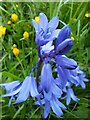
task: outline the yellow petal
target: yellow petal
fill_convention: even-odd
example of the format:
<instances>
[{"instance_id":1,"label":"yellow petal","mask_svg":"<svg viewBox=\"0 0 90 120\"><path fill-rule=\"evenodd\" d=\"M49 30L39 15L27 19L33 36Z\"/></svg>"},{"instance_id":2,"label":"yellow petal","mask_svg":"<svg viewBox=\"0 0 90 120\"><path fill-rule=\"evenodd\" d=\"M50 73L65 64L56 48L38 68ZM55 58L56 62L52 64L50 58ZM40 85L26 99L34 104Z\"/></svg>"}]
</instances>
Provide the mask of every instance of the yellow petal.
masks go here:
<instances>
[{"instance_id":1,"label":"yellow petal","mask_svg":"<svg viewBox=\"0 0 90 120\"><path fill-rule=\"evenodd\" d=\"M26 30L23 34L23 38L26 39L29 37L29 34Z\"/></svg>"},{"instance_id":2,"label":"yellow petal","mask_svg":"<svg viewBox=\"0 0 90 120\"><path fill-rule=\"evenodd\" d=\"M7 23L9 26L11 23L10 19Z\"/></svg>"},{"instance_id":3,"label":"yellow petal","mask_svg":"<svg viewBox=\"0 0 90 120\"><path fill-rule=\"evenodd\" d=\"M90 13L86 13L85 16L86 17L90 17Z\"/></svg>"},{"instance_id":4,"label":"yellow petal","mask_svg":"<svg viewBox=\"0 0 90 120\"><path fill-rule=\"evenodd\" d=\"M38 24L40 23L40 19L39 16L37 16L36 15L35 20Z\"/></svg>"},{"instance_id":5,"label":"yellow petal","mask_svg":"<svg viewBox=\"0 0 90 120\"><path fill-rule=\"evenodd\" d=\"M11 18L15 23L18 19L18 16L16 14L12 14L11 17Z\"/></svg>"},{"instance_id":6,"label":"yellow petal","mask_svg":"<svg viewBox=\"0 0 90 120\"><path fill-rule=\"evenodd\" d=\"M16 56L18 56L20 52L18 48L13 48L13 54Z\"/></svg>"}]
</instances>

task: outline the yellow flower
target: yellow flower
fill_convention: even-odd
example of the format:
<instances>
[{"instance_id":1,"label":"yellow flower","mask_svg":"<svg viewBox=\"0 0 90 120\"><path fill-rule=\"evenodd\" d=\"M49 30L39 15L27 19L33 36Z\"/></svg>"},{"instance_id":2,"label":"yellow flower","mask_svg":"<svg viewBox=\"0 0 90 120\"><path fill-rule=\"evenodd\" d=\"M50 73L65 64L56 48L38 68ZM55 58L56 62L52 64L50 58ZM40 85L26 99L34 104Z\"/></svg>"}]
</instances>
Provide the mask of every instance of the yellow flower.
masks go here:
<instances>
[{"instance_id":1,"label":"yellow flower","mask_svg":"<svg viewBox=\"0 0 90 120\"><path fill-rule=\"evenodd\" d=\"M29 37L29 34L26 30L23 34L23 38L26 39Z\"/></svg>"},{"instance_id":2,"label":"yellow flower","mask_svg":"<svg viewBox=\"0 0 90 120\"><path fill-rule=\"evenodd\" d=\"M11 23L10 19L7 23L9 26Z\"/></svg>"},{"instance_id":3,"label":"yellow flower","mask_svg":"<svg viewBox=\"0 0 90 120\"><path fill-rule=\"evenodd\" d=\"M3 34L4 36L6 32L6 27L0 26L0 38Z\"/></svg>"},{"instance_id":4,"label":"yellow flower","mask_svg":"<svg viewBox=\"0 0 90 120\"><path fill-rule=\"evenodd\" d=\"M90 17L90 13L86 13L85 16L86 17Z\"/></svg>"},{"instance_id":5,"label":"yellow flower","mask_svg":"<svg viewBox=\"0 0 90 120\"><path fill-rule=\"evenodd\" d=\"M18 19L18 16L16 14L12 14L11 17L11 18L15 23Z\"/></svg>"},{"instance_id":6,"label":"yellow flower","mask_svg":"<svg viewBox=\"0 0 90 120\"><path fill-rule=\"evenodd\" d=\"M39 16L37 16L36 15L35 20L38 24L40 23L40 19Z\"/></svg>"},{"instance_id":7,"label":"yellow flower","mask_svg":"<svg viewBox=\"0 0 90 120\"><path fill-rule=\"evenodd\" d=\"M75 37L71 36L71 39L74 40L74 38Z\"/></svg>"},{"instance_id":8,"label":"yellow flower","mask_svg":"<svg viewBox=\"0 0 90 120\"><path fill-rule=\"evenodd\" d=\"M17 47L13 47L13 54L16 56L18 56L20 52L18 48Z\"/></svg>"}]
</instances>

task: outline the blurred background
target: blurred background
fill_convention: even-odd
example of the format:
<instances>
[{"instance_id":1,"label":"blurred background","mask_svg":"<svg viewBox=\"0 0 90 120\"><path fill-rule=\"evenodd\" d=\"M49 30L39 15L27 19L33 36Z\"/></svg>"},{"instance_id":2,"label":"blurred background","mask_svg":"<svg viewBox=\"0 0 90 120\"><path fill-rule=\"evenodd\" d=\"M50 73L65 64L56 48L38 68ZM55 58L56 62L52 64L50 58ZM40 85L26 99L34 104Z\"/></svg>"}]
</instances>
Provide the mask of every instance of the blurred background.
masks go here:
<instances>
[{"instance_id":1,"label":"blurred background","mask_svg":"<svg viewBox=\"0 0 90 120\"><path fill-rule=\"evenodd\" d=\"M31 68L36 64L38 56L37 55L37 46L35 43L35 31L33 26L32 25L32 20L42 12L45 13L49 20L56 15L59 16L59 19L69 25L71 29L71 37L74 41L74 45L71 50L67 55L68 57L72 58L77 61L78 64L81 68L86 74L86 78L90 79L90 26L90 2L3 2L1 3L0 4L0 54L1 55L0 66L1 70L0 75L0 83L10 82L16 80L18 80L22 81L25 77L29 75ZM13 101L9 109L8 106L9 98L1 98L0 96L0 115L2 120L5 119L17 119L21 120L25 119L28 120L34 118L40 118L40 109L39 107L34 105L33 102L34 104L35 99L29 98L28 99L25 103L15 104L15 101ZM83 120L87 118L88 119L89 118L90 108L90 90L89 86L90 82L86 83L86 89L82 89L81 87L75 87L74 85L74 89L75 95L81 100L77 103L76 103L72 101L67 110L64 111L64 115L61 117L56 117L51 110L48 120L52 118L56 119L60 119L64 120L69 119L78 119ZM0 88L0 94L5 93L5 91ZM64 24L60 23L58 28L62 28Z\"/></svg>"}]
</instances>

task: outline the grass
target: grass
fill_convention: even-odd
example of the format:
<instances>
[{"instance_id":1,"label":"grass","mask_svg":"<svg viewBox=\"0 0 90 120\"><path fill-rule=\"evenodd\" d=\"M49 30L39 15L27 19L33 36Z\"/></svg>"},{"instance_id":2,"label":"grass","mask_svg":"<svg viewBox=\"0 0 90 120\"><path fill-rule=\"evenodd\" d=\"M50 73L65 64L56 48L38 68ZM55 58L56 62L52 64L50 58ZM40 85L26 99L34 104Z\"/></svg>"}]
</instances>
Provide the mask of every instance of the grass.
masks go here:
<instances>
[{"instance_id":1,"label":"grass","mask_svg":"<svg viewBox=\"0 0 90 120\"><path fill-rule=\"evenodd\" d=\"M22 81L25 77L25 76L29 75L31 69L35 64L36 66L37 56L37 46L35 43L35 31L32 25L32 18L33 18L39 14L40 12L44 12L50 20L53 16L58 15L60 20L64 22L70 26L71 30L71 36L74 37L74 45L71 51L66 55L71 58L75 59L78 63L83 71L85 71L88 79L90 79L90 42L89 37L90 39L89 33L88 35L90 28L90 18L85 18L85 13L90 12L89 10L90 4L86 2L80 2L78 3L73 1L69 3L67 2L39 2L34 3L32 2L14 2L16 3L10 2L4 2L0 3L0 18L2 18L1 24L6 27L6 33L0 40L0 51L1 49L0 55L2 55L2 57L0 61L0 66L1 70L0 77L1 83L8 82L10 82L18 79ZM10 118L14 119L17 118L21 120L22 119L39 118L40 118L40 109L37 107L33 105L33 101L36 101L29 98L26 103L21 103L17 106L13 100L13 103L12 103L10 108L7 106L9 98L0 99L0 108L2 111L1 115L0 115L2 120L5 119ZM72 119L77 119L75 118L83 119L87 118L88 120L89 105L90 100L89 92L90 92L88 83L87 82L87 87L84 91L79 87L77 87L73 90L75 90L75 94L81 99L78 104L77 104L72 101L67 110L65 112L64 110L64 115L59 118L65 120L69 118ZM15 43L20 51L20 54L16 58L11 49L11 48ZM13 13L17 14L19 18L17 22L14 22L11 20L11 16ZM26 30L29 34L29 38L27 39L21 39L23 38L23 34ZM51 118L57 119L57 117L51 111L50 115L48 118L48 120ZM12 22L9 26L7 23L10 19ZM63 27L62 23L59 23L59 28ZM5 91L0 90L1 93Z\"/></svg>"}]
</instances>

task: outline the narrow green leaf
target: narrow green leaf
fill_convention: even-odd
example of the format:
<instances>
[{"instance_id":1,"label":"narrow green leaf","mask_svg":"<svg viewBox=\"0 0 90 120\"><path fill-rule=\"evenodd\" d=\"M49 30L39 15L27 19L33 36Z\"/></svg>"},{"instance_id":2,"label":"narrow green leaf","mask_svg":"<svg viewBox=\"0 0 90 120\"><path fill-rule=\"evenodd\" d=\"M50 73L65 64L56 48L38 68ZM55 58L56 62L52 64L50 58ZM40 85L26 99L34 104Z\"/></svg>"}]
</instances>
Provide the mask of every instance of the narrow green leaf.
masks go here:
<instances>
[{"instance_id":1,"label":"narrow green leaf","mask_svg":"<svg viewBox=\"0 0 90 120\"><path fill-rule=\"evenodd\" d=\"M23 80L21 78L9 72L5 71L3 71L2 74L2 76L6 77L10 77L17 80Z\"/></svg>"},{"instance_id":2,"label":"narrow green leaf","mask_svg":"<svg viewBox=\"0 0 90 120\"><path fill-rule=\"evenodd\" d=\"M1 6L0 5L0 9L6 13L10 15L10 13Z\"/></svg>"},{"instance_id":3,"label":"narrow green leaf","mask_svg":"<svg viewBox=\"0 0 90 120\"><path fill-rule=\"evenodd\" d=\"M13 119L11 120L14 120L24 107L24 103L17 111L13 117Z\"/></svg>"}]
</instances>

